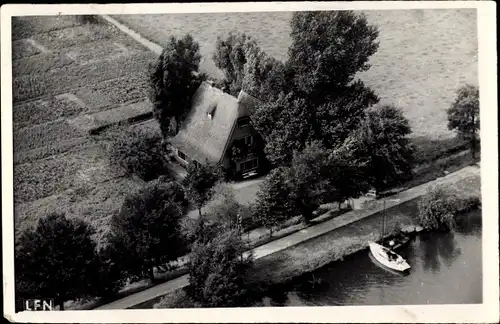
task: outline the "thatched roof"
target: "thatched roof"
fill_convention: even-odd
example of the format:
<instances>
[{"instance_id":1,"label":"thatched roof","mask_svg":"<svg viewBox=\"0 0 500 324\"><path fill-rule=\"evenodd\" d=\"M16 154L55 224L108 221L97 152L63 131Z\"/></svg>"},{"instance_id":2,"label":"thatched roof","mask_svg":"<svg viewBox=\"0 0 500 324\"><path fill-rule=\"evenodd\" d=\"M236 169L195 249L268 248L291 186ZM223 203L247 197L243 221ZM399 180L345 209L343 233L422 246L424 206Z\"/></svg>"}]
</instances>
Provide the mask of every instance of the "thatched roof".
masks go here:
<instances>
[{"instance_id":1,"label":"thatched roof","mask_svg":"<svg viewBox=\"0 0 500 324\"><path fill-rule=\"evenodd\" d=\"M193 97L191 109L186 119L181 126L179 133L171 140L172 145L180 150L190 158L202 163L216 164L222 160L234 127L238 118L248 116L251 110L258 100L242 91L237 98L214 87L209 82L203 82Z\"/></svg>"}]
</instances>

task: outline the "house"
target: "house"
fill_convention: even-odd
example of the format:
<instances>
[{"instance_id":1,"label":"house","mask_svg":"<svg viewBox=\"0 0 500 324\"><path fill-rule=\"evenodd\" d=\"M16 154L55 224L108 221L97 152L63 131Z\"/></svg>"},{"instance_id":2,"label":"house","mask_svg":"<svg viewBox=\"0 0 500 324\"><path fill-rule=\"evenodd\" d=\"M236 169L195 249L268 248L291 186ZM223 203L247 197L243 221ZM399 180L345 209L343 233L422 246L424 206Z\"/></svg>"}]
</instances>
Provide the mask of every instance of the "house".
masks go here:
<instances>
[{"instance_id":1,"label":"house","mask_svg":"<svg viewBox=\"0 0 500 324\"><path fill-rule=\"evenodd\" d=\"M236 178L249 176L258 173L262 158L263 147L261 138L250 125L250 112L260 102L255 98L242 91L235 97L215 87L209 82L203 82L196 92L192 99L191 108L178 133L170 142L173 149L175 159L186 168L189 163L201 163L222 166L230 176Z\"/></svg>"}]
</instances>

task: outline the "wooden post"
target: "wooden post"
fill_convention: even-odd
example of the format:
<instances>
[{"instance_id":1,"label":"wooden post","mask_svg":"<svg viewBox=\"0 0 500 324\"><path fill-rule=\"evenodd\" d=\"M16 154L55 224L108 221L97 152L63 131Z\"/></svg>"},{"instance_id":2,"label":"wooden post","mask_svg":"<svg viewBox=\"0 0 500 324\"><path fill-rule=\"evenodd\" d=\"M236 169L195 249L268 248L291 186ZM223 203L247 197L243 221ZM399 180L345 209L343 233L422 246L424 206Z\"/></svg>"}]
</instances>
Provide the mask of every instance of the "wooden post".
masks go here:
<instances>
[{"instance_id":1,"label":"wooden post","mask_svg":"<svg viewBox=\"0 0 500 324\"><path fill-rule=\"evenodd\" d=\"M383 221L382 234L382 238L384 237L385 231L385 226L386 210L386 201L384 198L383 203Z\"/></svg>"}]
</instances>

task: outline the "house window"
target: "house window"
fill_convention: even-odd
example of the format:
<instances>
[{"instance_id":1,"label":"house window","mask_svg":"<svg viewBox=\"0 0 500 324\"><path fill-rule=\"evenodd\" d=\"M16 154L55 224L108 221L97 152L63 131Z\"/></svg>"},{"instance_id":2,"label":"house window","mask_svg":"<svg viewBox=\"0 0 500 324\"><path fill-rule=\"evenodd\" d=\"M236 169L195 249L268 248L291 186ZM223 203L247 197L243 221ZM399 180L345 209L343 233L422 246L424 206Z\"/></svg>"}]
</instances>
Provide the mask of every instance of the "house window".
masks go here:
<instances>
[{"instance_id":1,"label":"house window","mask_svg":"<svg viewBox=\"0 0 500 324\"><path fill-rule=\"evenodd\" d=\"M243 118L239 118L237 122L238 128L242 128L248 126L250 122L250 118L248 117L241 117Z\"/></svg>"},{"instance_id":2,"label":"house window","mask_svg":"<svg viewBox=\"0 0 500 324\"><path fill-rule=\"evenodd\" d=\"M251 170L252 170L258 167L258 159L256 158L249 160L245 162L241 163L241 171L244 172Z\"/></svg>"},{"instance_id":3,"label":"house window","mask_svg":"<svg viewBox=\"0 0 500 324\"><path fill-rule=\"evenodd\" d=\"M178 150L177 153L179 158L185 161L187 161L187 157L182 151Z\"/></svg>"},{"instance_id":4,"label":"house window","mask_svg":"<svg viewBox=\"0 0 500 324\"><path fill-rule=\"evenodd\" d=\"M250 136L245 137L245 144L248 145L252 145L253 143L253 136L250 135Z\"/></svg>"}]
</instances>

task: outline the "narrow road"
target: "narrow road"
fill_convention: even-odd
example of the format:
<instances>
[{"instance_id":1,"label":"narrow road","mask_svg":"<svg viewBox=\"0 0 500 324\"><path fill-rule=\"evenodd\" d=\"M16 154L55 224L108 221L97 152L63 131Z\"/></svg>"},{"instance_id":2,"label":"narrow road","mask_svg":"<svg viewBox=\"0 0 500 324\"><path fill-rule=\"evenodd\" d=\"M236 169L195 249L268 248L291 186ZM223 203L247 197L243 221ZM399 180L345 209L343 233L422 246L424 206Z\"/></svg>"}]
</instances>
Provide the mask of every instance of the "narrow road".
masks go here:
<instances>
[{"instance_id":1,"label":"narrow road","mask_svg":"<svg viewBox=\"0 0 500 324\"><path fill-rule=\"evenodd\" d=\"M258 259L280 251L292 246L329 232L338 228L352 223L372 215L383 210L382 199L381 203L374 206L368 210L355 210L346 213L340 216L316 225L253 249L254 258ZM95 309L126 309L145 302L181 288L186 287L189 283L187 274L178 278L153 287L103 306ZM474 165L459 170L446 176L401 192L387 199L386 204L386 209L395 206L425 194L428 188L438 185L454 183L459 180L480 174L480 169L478 165Z\"/></svg>"}]
</instances>

